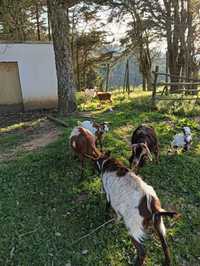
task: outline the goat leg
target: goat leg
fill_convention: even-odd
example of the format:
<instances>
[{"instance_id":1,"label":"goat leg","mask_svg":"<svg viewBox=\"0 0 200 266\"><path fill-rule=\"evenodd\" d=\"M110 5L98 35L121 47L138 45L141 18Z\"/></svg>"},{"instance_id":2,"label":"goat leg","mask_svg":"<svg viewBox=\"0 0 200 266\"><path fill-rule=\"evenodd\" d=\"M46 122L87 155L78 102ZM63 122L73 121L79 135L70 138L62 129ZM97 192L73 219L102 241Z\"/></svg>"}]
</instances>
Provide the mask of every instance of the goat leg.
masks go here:
<instances>
[{"instance_id":1,"label":"goat leg","mask_svg":"<svg viewBox=\"0 0 200 266\"><path fill-rule=\"evenodd\" d=\"M155 229L158 236L161 242L161 243L165 257L165 261L164 265L166 266L170 266L171 265L170 254L169 248L163 232L161 226L161 217L160 217L156 219L155 218L154 225Z\"/></svg>"},{"instance_id":2,"label":"goat leg","mask_svg":"<svg viewBox=\"0 0 200 266\"><path fill-rule=\"evenodd\" d=\"M133 243L137 251L138 256L137 257L135 264L135 266L142 266L144 265L145 257L146 256L144 246L139 242L133 238Z\"/></svg>"}]
</instances>

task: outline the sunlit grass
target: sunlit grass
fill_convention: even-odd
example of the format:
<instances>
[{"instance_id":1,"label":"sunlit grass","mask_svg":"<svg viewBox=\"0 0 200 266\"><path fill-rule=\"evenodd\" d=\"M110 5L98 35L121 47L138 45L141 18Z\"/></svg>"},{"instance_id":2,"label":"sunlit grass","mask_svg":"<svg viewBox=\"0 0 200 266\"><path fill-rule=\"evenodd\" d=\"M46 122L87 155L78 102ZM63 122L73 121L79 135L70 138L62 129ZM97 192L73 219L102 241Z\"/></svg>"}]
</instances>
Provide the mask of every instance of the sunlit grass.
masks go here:
<instances>
[{"instance_id":1,"label":"sunlit grass","mask_svg":"<svg viewBox=\"0 0 200 266\"><path fill-rule=\"evenodd\" d=\"M125 228L122 223L108 225L92 235L73 245L72 243L106 221L105 206L106 200L105 196L101 191L101 181L97 173L93 173L91 164L87 162L84 180L80 181L80 163L72 157L68 144L68 138L73 127L77 125L77 121L85 118L72 117L64 118L68 125L58 141L36 152L25 154L11 162L1 162L0 167L0 223L1 229L0 248L0 265L41 265L104 266L122 266L133 265L136 253ZM189 117L190 113L185 116L167 112L151 111L149 92L136 91L131 93L129 97L118 92L113 93L113 100L112 104L107 103L100 106L98 101L94 99L88 101L84 99L79 105L80 110L91 111L92 116L98 121L108 121L111 128L104 141L104 147L112 152L113 156L118 158L128 165L128 158L132 152L129 145L132 132L140 123L146 123L154 126L159 138L161 147L161 158L159 164L149 163L141 170L140 174L149 184L153 185L165 209L174 209L181 213L182 217L177 221L167 220L168 238L173 260L172 266L195 266L200 265L199 255L200 251L200 219L199 210L200 194L199 190L200 184L200 152L198 123ZM176 132L180 132L183 125L191 126L193 137L192 150L185 154L181 153L176 156L167 154L172 137ZM163 255L160 244L156 237L152 236L146 243L148 256L146 266L162 265ZM15 145L20 141L20 134L14 141ZM8 136L7 143L11 142ZM111 106L113 111L108 110Z\"/></svg>"},{"instance_id":2,"label":"sunlit grass","mask_svg":"<svg viewBox=\"0 0 200 266\"><path fill-rule=\"evenodd\" d=\"M1 127L0 128L0 133L7 133L11 131L18 130L16 129L21 129L21 128L23 129L29 127L33 127L37 125L42 121L45 119L36 119L38 120L34 120L31 122L22 122L10 125L11 126Z\"/></svg>"}]
</instances>

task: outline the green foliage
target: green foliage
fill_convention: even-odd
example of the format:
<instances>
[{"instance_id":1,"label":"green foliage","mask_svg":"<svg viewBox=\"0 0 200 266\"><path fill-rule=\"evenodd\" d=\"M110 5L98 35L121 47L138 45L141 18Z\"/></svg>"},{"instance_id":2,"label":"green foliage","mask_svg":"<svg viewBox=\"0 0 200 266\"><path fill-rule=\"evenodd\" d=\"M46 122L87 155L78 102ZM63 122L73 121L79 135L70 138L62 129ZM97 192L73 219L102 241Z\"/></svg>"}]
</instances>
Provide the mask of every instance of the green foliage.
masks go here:
<instances>
[{"instance_id":1,"label":"green foliage","mask_svg":"<svg viewBox=\"0 0 200 266\"><path fill-rule=\"evenodd\" d=\"M0 25L0 39L18 41L37 40L37 33L36 10L36 4L38 9L39 23L40 33L42 41L47 39L47 28L46 22L44 18L45 11L44 6L44 2L36 0L17 0L19 1L11 0L0 0L0 18L1 16Z\"/></svg>"},{"instance_id":2,"label":"green foliage","mask_svg":"<svg viewBox=\"0 0 200 266\"><path fill-rule=\"evenodd\" d=\"M0 248L0 265L67 265L108 266L126 266L132 264L136 254L131 241L123 224L109 224L94 234L73 245L74 241L106 221L105 206L106 201L105 194L101 194L101 185L100 178L93 173L89 162L87 163L86 178L80 182L80 165L77 159L73 159L68 144L68 138L72 129L77 123L78 118L72 116L65 119L69 127L63 130L63 134L58 141L36 152L22 154L15 161L0 163L0 223L1 229ZM168 230L168 240L173 260L172 266L189 265L196 266L200 264L199 256L200 252L199 229L200 222L199 209L200 196L199 189L200 183L199 179L200 149L198 138L199 132L195 130L196 123L191 119L163 113L151 112L148 101L148 93L139 92L131 93L130 97L119 93L114 93L112 107L114 112L109 112L110 104L97 108L99 103L95 100L84 103L80 108L85 111L92 110L92 115L99 121L107 121L111 123L110 132L105 136L104 148L111 150L114 156L121 159L128 165L127 159L131 152L128 144L133 130L141 123L148 123L155 127L161 144L161 159L159 164L149 163L142 169L140 174L149 184L153 185L165 209L176 209L183 216L177 221L165 220ZM170 141L175 133L174 125L180 126L184 124L191 126L194 140L191 151L187 153L176 155L167 155ZM147 266L161 265L163 255L160 244L154 235L145 242L148 254Z\"/></svg>"},{"instance_id":3,"label":"green foliage","mask_svg":"<svg viewBox=\"0 0 200 266\"><path fill-rule=\"evenodd\" d=\"M186 116L198 116L198 115L200 111L200 107L199 103L196 103L196 99L194 96L194 100L183 100L185 101L177 100L172 100L166 101L168 100L160 101L156 104L160 112L166 112L173 115ZM177 96L177 98L179 97L181 96ZM174 96L171 97L174 98ZM170 97L169 95L168 98Z\"/></svg>"}]
</instances>

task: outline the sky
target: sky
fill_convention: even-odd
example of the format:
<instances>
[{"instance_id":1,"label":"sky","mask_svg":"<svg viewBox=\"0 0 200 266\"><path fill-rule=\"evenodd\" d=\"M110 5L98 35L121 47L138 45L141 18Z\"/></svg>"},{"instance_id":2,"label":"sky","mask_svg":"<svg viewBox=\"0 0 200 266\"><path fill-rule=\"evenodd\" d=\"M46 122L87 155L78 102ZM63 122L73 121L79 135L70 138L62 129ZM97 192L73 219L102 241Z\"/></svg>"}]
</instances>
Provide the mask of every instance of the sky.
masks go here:
<instances>
[{"instance_id":1,"label":"sky","mask_svg":"<svg viewBox=\"0 0 200 266\"><path fill-rule=\"evenodd\" d=\"M130 22L130 18L128 15L124 18L119 21L118 22L116 18L113 18L113 21L108 23L108 18L110 14L110 11L105 7L104 11L100 10L97 14L99 20L97 23L95 20L86 25L87 24L82 21L80 22L78 27L80 31L87 31L92 30L90 29L94 27L94 22L96 27L97 25L101 29L107 32L107 40L113 44L111 45L120 45L120 39L124 37L126 33L127 29L127 23ZM166 42L164 41L162 42L156 42L151 44L151 47L161 51L161 52L165 52L166 50ZM102 23L106 25L102 27Z\"/></svg>"},{"instance_id":2,"label":"sky","mask_svg":"<svg viewBox=\"0 0 200 266\"><path fill-rule=\"evenodd\" d=\"M107 40L113 44L114 45L120 45L120 39L124 37L126 37L125 36L127 29L127 23L130 22L130 19L128 15L122 20L118 21L116 20L118 19L113 18L113 21L110 23L107 22L109 15L109 11L103 10L105 11L100 11L98 14L100 21L96 24L98 25L96 26L101 25L102 21L105 25L104 27L100 27L107 32L108 32ZM151 44L151 47L161 51L161 52L165 52L166 50L166 42L164 41L160 41L162 42L155 42ZM93 21L92 23L88 25L88 30L95 25ZM83 24L80 26L85 29Z\"/></svg>"}]
</instances>

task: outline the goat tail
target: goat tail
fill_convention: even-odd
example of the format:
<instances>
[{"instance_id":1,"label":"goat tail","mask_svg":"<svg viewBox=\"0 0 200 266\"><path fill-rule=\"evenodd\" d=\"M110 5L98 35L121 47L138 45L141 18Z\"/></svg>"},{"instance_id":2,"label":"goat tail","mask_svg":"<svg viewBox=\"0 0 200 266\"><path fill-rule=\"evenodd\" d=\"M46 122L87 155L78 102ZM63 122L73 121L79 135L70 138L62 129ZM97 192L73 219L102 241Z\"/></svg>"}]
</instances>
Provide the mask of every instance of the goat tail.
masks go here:
<instances>
[{"instance_id":1,"label":"goat tail","mask_svg":"<svg viewBox=\"0 0 200 266\"><path fill-rule=\"evenodd\" d=\"M159 220L161 217L166 216L170 217L171 218L179 218L180 216L180 214L174 211L167 211L164 210L157 212L153 214L153 221Z\"/></svg>"}]
</instances>

